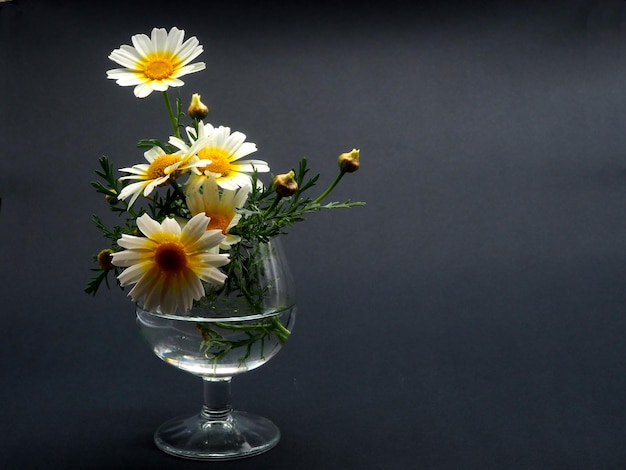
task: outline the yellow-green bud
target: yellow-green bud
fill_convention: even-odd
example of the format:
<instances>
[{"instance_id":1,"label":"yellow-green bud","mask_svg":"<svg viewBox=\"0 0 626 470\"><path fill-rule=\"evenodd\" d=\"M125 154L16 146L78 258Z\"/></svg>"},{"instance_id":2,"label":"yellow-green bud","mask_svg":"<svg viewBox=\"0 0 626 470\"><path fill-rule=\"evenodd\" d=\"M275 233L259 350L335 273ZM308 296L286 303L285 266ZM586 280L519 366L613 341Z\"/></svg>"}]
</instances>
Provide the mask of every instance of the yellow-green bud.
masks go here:
<instances>
[{"instance_id":1,"label":"yellow-green bud","mask_svg":"<svg viewBox=\"0 0 626 470\"><path fill-rule=\"evenodd\" d=\"M354 148L351 152L342 153L338 158L338 163L340 168L343 172L350 173L357 171L359 169L360 163L359 159L360 155L360 150Z\"/></svg>"},{"instance_id":2,"label":"yellow-green bud","mask_svg":"<svg viewBox=\"0 0 626 470\"><path fill-rule=\"evenodd\" d=\"M102 269L109 270L115 269L112 263L112 258L111 254L114 252L110 249L102 249L97 256L97 261L99 265Z\"/></svg>"},{"instance_id":3,"label":"yellow-green bud","mask_svg":"<svg viewBox=\"0 0 626 470\"><path fill-rule=\"evenodd\" d=\"M209 112L209 108L200 100L201 96L196 93L192 95L191 103L188 109L188 114L191 118L199 120L203 119L207 116Z\"/></svg>"},{"instance_id":4,"label":"yellow-green bud","mask_svg":"<svg viewBox=\"0 0 626 470\"><path fill-rule=\"evenodd\" d=\"M273 185L275 190L279 196L284 197L288 197L296 193L298 189L298 184L295 178L295 174L293 170L285 174L280 174L275 176L273 180Z\"/></svg>"},{"instance_id":5,"label":"yellow-green bud","mask_svg":"<svg viewBox=\"0 0 626 470\"><path fill-rule=\"evenodd\" d=\"M117 204L119 201L116 197L109 195L105 195L105 199L108 204L113 206Z\"/></svg>"}]
</instances>

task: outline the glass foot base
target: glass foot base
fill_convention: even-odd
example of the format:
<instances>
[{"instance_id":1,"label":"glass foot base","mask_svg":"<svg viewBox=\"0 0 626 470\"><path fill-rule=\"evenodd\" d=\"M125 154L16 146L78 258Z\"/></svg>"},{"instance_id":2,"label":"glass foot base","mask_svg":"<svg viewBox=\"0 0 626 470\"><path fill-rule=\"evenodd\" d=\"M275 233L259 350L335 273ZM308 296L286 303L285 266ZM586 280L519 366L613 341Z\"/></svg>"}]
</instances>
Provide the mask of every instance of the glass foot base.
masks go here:
<instances>
[{"instance_id":1,"label":"glass foot base","mask_svg":"<svg viewBox=\"0 0 626 470\"><path fill-rule=\"evenodd\" d=\"M229 460L253 456L267 451L276 446L280 439L280 432L277 426L266 418L239 411L233 411L225 420L209 420L199 413L190 417L180 417L167 421L158 428L154 436L154 442L159 449L166 453L179 457L196 460Z\"/></svg>"}]
</instances>

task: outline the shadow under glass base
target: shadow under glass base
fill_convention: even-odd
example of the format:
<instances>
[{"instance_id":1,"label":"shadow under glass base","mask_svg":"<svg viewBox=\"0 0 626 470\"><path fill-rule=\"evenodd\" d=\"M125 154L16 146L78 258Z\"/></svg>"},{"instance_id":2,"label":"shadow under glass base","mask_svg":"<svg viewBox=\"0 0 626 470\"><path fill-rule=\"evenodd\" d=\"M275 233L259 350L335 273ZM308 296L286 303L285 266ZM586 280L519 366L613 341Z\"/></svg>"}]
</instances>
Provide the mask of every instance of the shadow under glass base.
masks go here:
<instances>
[{"instance_id":1,"label":"shadow under glass base","mask_svg":"<svg viewBox=\"0 0 626 470\"><path fill-rule=\"evenodd\" d=\"M248 457L260 454L273 448L280 441L280 432L277 426L268 419L263 417L240 411L233 411L223 420L208 419L201 413L188 417L180 417L167 421L158 428L154 435L154 442L159 449L166 453L179 457L196 460L228 460Z\"/></svg>"}]
</instances>

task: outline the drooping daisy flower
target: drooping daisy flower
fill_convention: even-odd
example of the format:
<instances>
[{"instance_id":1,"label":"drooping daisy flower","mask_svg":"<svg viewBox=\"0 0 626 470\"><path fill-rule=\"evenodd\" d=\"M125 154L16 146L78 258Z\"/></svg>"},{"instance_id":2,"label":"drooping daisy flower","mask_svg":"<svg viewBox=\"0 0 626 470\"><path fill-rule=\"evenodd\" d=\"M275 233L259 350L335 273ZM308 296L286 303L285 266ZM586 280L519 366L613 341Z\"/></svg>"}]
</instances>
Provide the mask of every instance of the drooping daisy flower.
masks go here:
<instances>
[{"instance_id":1,"label":"drooping daisy flower","mask_svg":"<svg viewBox=\"0 0 626 470\"><path fill-rule=\"evenodd\" d=\"M208 223L207 230L218 229L225 235L225 239L220 243L220 248L227 250L234 244L240 242L241 236L230 234L229 230L237 225L242 216L235 210L244 206L251 188L249 184L237 190L227 189L223 189L221 197L217 183L214 178L207 178L203 184L200 191L189 194L186 199L187 205L192 215L204 213L210 218L210 222Z\"/></svg>"},{"instance_id":2,"label":"drooping daisy flower","mask_svg":"<svg viewBox=\"0 0 626 470\"><path fill-rule=\"evenodd\" d=\"M269 172L269 166L265 161L257 160L239 160L256 151L256 144L249 142L245 142L246 135L238 131L232 133L229 127L221 126L215 129L212 125L199 122L197 137L193 128L187 128L187 132L190 138L200 140L206 138L206 144L198 151L198 157L203 160L210 160L211 164L204 166L197 166L192 172L188 181L190 193L196 192L207 178L214 178L221 188L234 190L250 184L250 176L255 170L260 173Z\"/></svg>"},{"instance_id":3,"label":"drooping daisy flower","mask_svg":"<svg viewBox=\"0 0 626 470\"><path fill-rule=\"evenodd\" d=\"M112 254L112 264L127 268L118 276L121 286L135 284L128 294L135 302L139 302L147 311L159 311L165 314L185 313L193 306L193 302L206 295L201 281L213 284L223 284L227 276L217 269L229 262L228 255L215 253L215 249L224 238L220 230L206 230L209 219L205 214L199 214L190 219L182 229L176 220L169 218L160 223L152 219L147 213L137 219L137 226L146 237L140 237L124 234L117 244L126 249Z\"/></svg>"},{"instance_id":4,"label":"drooping daisy flower","mask_svg":"<svg viewBox=\"0 0 626 470\"><path fill-rule=\"evenodd\" d=\"M184 31L174 27L168 32L162 28L153 28L150 38L145 34L134 34L131 39L133 46L123 45L109 54L109 59L125 67L107 71L107 78L117 80L117 84L121 86L135 86L134 95L141 98L148 96L152 91L165 91L170 87L178 87L184 84L179 77L205 69L205 62L189 63L202 53L203 49L196 37L192 37L183 42L184 36Z\"/></svg>"},{"instance_id":5,"label":"drooping daisy flower","mask_svg":"<svg viewBox=\"0 0 626 470\"><path fill-rule=\"evenodd\" d=\"M190 148L182 140L172 136L168 142L180 150L172 154L167 154L161 147L154 147L143 153L149 164L137 164L132 167L119 169L131 175L121 177L120 180L140 180L123 187L117 199L123 200L132 195L128 208L135 202L139 195L143 193L144 197L149 196L156 187L165 183L171 178L176 178L188 171L196 166L204 167L209 162L198 160L197 155L199 149L205 145L204 140L198 139Z\"/></svg>"}]
</instances>

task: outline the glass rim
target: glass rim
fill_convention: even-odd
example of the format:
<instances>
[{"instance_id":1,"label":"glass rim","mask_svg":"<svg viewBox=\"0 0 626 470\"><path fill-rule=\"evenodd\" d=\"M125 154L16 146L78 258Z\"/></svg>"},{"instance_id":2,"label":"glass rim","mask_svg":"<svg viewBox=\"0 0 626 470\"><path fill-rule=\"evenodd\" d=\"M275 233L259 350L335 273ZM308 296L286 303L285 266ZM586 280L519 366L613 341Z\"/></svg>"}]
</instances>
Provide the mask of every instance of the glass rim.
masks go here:
<instances>
[{"instance_id":1,"label":"glass rim","mask_svg":"<svg viewBox=\"0 0 626 470\"><path fill-rule=\"evenodd\" d=\"M273 308L260 313L244 312L240 315L207 316L195 315L192 313L199 310L210 311L207 309L203 309L199 307L195 307L185 313L167 314L147 310L138 304L136 304L136 315L142 313L161 318L179 321L218 323L216 322L248 321L257 320L274 316L279 315L287 311L295 308L297 304L295 302L289 305Z\"/></svg>"}]
</instances>

